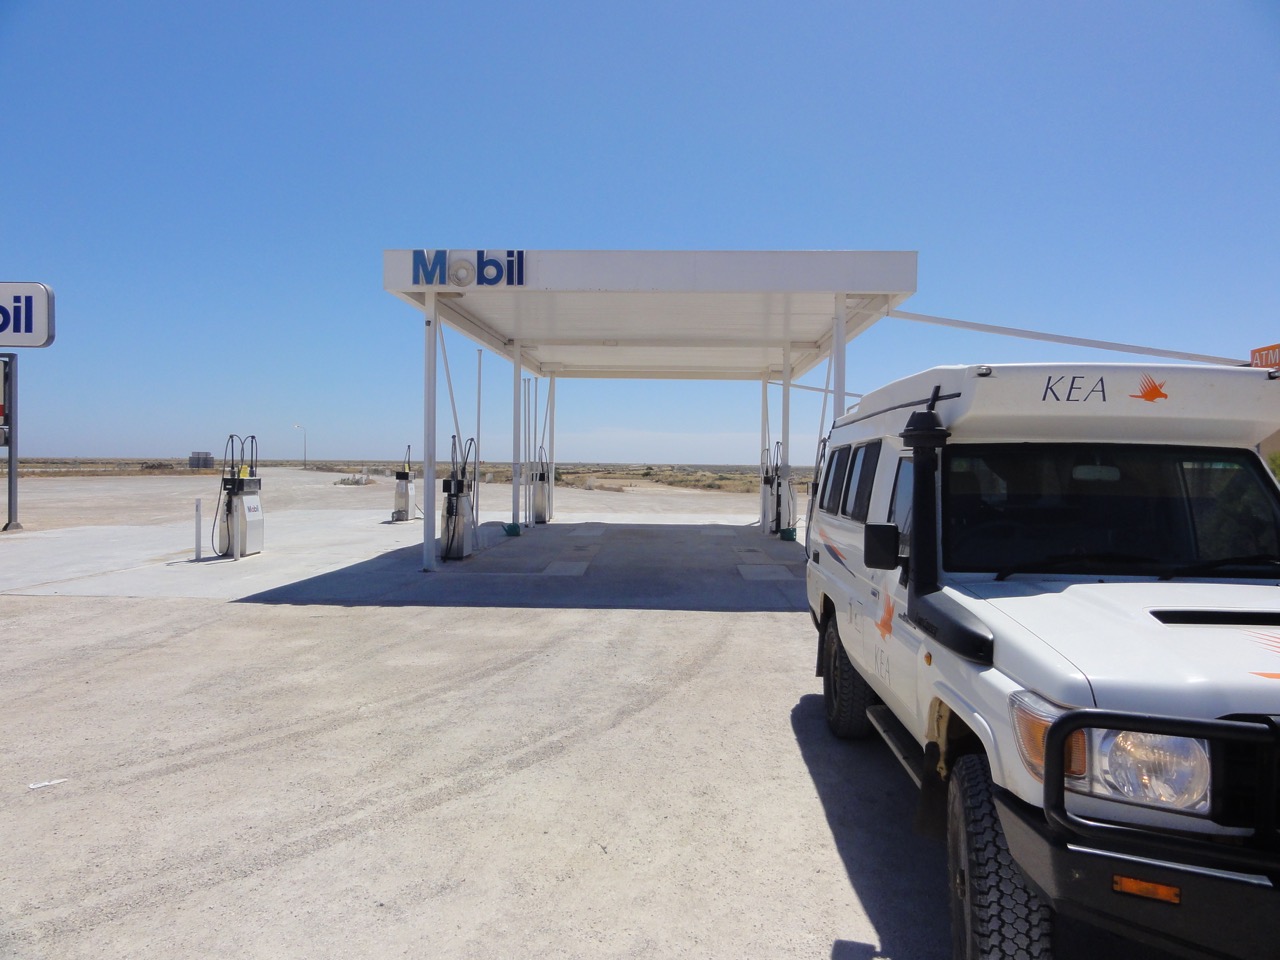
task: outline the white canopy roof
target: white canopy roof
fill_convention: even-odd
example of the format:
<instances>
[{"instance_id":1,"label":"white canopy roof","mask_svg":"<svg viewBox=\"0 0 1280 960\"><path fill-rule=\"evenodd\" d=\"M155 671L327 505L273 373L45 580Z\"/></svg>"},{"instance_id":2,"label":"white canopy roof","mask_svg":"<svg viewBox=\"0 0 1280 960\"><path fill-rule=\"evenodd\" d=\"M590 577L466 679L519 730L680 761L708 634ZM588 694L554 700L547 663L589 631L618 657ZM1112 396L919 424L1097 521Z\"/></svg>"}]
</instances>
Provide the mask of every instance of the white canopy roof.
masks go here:
<instances>
[{"instance_id":1,"label":"white canopy roof","mask_svg":"<svg viewBox=\"0 0 1280 960\"><path fill-rule=\"evenodd\" d=\"M518 340L525 368L544 376L605 378L761 379L782 377L789 343L792 377L800 376L829 356L836 310L844 310L846 343L916 292L916 252L816 251L547 251L422 249L384 251L384 287L419 310L431 311L432 294L439 320L510 359Z\"/></svg>"}]
</instances>

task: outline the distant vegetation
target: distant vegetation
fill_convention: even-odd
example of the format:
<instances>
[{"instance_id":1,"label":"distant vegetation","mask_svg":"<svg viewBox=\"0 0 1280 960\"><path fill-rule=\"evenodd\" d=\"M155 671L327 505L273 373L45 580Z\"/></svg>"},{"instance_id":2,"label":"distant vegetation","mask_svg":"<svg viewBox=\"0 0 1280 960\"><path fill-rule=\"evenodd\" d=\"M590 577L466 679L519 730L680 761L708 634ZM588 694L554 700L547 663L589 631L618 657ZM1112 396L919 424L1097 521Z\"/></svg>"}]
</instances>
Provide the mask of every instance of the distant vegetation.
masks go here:
<instances>
[{"instance_id":1,"label":"distant vegetation","mask_svg":"<svg viewBox=\"0 0 1280 960\"><path fill-rule=\"evenodd\" d=\"M561 485L614 492L653 483L674 487L744 493L759 491L759 470L757 466L726 465L632 464L571 463L556 465L556 482ZM19 476L47 477L220 475L221 469L190 469L186 457L170 459L49 458L45 459L21 458ZM307 464L306 470L352 476L391 476L404 465L394 461L358 461L314 461ZM510 463L482 462L474 472L481 481L509 484L511 479ZM302 469L300 461L262 460L259 467ZM812 468L792 468L798 487L812 478ZM437 464L438 474L445 475L451 466L445 461ZM421 464L415 463L415 476L422 477ZM0 476L4 476L5 464L0 458Z\"/></svg>"}]
</instances>

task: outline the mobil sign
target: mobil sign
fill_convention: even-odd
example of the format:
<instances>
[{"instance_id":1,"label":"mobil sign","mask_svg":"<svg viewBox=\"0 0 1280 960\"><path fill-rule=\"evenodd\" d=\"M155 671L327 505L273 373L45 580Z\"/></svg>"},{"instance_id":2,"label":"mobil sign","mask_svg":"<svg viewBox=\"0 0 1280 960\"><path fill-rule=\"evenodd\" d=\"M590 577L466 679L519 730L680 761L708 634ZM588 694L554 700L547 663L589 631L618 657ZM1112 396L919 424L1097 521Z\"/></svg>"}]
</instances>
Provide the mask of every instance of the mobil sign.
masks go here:
<instances>
[{"instance_id":1,"label":"mobil sign","mask_svg":"<svg viewBox=\"0 0 1280 960\"><path fill-rule=\"evenodd\" d=\"M0 347L46 347L54 341L54 296L52 290L43 284L34 282L0 282Z\"/></svg>"},{"instance_id":2,"label":"mobil sign","mask_svg":"<svg viewBox=\"0 0 1280 960\"><path fill-rule=\"evenodd\" d=\"M386 251L384 258L384 282L388 289L419 287L450 289L469 288L525 287L526 251L513 249L475 249L457 250L435 249L415 249L410 250Z\"/></svg>"}]
</instances>

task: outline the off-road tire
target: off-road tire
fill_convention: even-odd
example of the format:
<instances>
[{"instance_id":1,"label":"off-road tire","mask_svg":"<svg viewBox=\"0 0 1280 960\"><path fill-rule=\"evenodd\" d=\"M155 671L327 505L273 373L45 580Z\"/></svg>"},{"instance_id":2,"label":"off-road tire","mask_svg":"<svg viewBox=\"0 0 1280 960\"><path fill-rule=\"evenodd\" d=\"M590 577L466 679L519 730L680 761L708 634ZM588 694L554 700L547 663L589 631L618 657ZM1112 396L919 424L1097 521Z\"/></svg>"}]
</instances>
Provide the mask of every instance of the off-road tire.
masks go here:
<instances>
[{"instance_id":1,"label":"off-road tire","mask_svg":"<svg viewBox=\"0 0 1280 960\"><path fill-rule=\"evenodd\" d=\"M832 733L842 739L864 739L874 731L866 712L868 707L878 702L876 696L864 679L857 673L842 645L835 619L829 616L824 625L824 704L827 723Z\"/></svg>"},{"instance_id":2,"label":"off-road tire","mask_svg":"<svg viewBox=\"0 0 1280 960\"><path fill-rule=\"evenodd\" d=\"M1052 912L1029 886L1011 857L993 800L989 764L984 755L964 755L952 768L948 787L947 834L949 891L953 952L953 960L1052 960Z\"/></svg>"}]
</instances>

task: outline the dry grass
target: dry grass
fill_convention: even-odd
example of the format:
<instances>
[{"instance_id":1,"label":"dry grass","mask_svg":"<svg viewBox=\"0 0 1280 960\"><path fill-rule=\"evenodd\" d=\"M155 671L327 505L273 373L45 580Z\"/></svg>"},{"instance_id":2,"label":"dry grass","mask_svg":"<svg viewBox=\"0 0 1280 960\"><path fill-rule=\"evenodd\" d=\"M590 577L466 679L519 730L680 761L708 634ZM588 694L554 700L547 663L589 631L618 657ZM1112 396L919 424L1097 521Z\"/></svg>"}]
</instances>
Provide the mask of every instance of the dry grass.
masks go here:
<instances>
[{"instance_id":1,"label":"dry grass","mask_svg":"<svg viewBox=\"0 0 1280 960\"><path fill-rule=\"evenodd\" d=\"M556 465L556 482L561 485L612 492L624 492L629 488L657 484L675 487L744 493L759 491L759 467L738 465L682 465L571 463ZM19 466L19 477L219 475L220 468L190 470L187 457L171 459L50 458L21 458ZM310 461L305 469L326 473L380 476L391 475L404 466L399 461ZM481 479L497 483L510 483L511 464L482 462L474 473ZM259 461L259 467L302 468L301 461ZM811 479L812 469L800 468L793 471L798 485ZM446 462L438 464L437 471L447 471L450 465ZM0 477L5 474L7 465L0 459ZM416 476L421 476L421 465L415 467Z\"/></svg>"}]
</instances>

